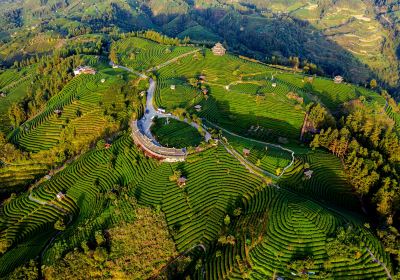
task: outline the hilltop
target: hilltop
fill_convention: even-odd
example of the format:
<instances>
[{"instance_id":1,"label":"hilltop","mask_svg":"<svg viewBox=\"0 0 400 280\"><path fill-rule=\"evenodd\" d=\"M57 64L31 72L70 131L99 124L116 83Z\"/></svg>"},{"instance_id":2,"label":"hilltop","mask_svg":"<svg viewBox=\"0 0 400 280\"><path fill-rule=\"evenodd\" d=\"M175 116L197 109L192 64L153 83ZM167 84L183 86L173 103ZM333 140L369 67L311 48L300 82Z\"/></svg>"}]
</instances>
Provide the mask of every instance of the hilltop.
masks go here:
<instances>
[{"instance_id":1,"label":"hilltop","mask_svg":"<svg viewBox=\"0 0 400 280\"><path fill-rule=\"evenodd\" d=\"M353 82L363 84L374 78L379 80L384 85L392 87L395 93L399 80L399 8L396 2L360 1L248 1L244 3L233 3L229 1L182 1L176 0L160 1L126 1L122 0L104 1L40 1L21 0L19 1L2 1L1 28L0 39L3 43L0 54L5 63L10 63L15 57L9 57L9 50L17 45L22 51L15 53L17 58L34 53L22 38L29 38L29 42L43 42L41 52L46 51L45 45L49 45L47 52L53 47L61 47L66 41L57 39L66 36L73 36L95 32L107 32L118 30L125 32L150 29L161 31L170 36L181 38L190 37L193 41L211 44L219 41L227 43L230 51L249 56L265 61L290 64L289 57L299 57L304 64L313 63L328 75L341 75Z\"/></svg>"}]
</instances>

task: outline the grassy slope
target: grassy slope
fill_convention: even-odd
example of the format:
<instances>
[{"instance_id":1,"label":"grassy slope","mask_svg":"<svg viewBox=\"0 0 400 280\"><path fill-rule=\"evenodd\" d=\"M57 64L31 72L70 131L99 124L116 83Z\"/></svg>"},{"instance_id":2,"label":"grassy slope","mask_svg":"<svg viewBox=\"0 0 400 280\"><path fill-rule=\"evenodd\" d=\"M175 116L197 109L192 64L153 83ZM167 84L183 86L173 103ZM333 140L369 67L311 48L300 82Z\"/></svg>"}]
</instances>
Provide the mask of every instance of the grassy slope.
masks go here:
<instances>
[{"instance_id":1,"label":"grassy slope","mask_svg":"<svg viewBox=\"0 0 400 280\"><path fill-rule=\"evenodd\" d=\"M170 123L166 123L167 119L157 119L151 128L152 133L156 137L158 142L163 146L179 148L191 147L195 147L199 145L202 140L202 137L197 130L193 127L183 122L172 119L167 120Z\"/></svg>"}]
</instances>

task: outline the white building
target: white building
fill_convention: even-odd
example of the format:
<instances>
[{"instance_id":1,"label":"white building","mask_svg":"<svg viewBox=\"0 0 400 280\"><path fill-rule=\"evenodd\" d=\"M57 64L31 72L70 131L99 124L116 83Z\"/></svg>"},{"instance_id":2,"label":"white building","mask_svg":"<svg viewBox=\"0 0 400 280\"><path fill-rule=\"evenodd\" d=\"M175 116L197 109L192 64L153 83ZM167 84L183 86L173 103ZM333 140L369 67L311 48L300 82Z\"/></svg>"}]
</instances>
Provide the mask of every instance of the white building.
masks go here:
<instances>
[{"instance_id":1,"label":"white building","mask_svg":"<svg viewBox=\"0 0 400 280\"><path fill-rule=\"evenodd\" d=\"M82 74L89 74L93 75L96 74L96 70L89 66L80 66L74 70L74 75L76 76Z\"/></svg>"}]
</instances>

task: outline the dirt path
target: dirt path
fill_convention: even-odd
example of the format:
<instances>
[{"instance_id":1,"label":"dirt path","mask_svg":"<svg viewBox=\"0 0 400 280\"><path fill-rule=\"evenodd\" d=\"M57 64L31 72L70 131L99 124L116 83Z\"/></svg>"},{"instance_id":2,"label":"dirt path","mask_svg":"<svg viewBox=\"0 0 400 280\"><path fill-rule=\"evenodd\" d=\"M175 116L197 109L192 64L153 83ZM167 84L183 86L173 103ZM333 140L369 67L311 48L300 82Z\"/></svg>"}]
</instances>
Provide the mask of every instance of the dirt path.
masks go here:
<instances>
[{"instance_id":1,"label":"dirt path","mask_svg":"<svg viewBox=\"0 0 400 280\"><path fill-rule=\"evenodd\" d=\"M155 70L159 70L159 69L172 63L184 57L189 55L200 51L200 49L196 49L196 50L191 51L180 55L172 59L158 65L147 70L146 71L146 72L150 72Z\"/></svg>"},{"instance_id":2,"label":"dirt path","mask_svg":"<svg viewBox=\"0 0 400 280\"><path fill-rule=\"evenodd\" d=\"M230 147L222 141L221 142L222 144L229 154L230 154L234 157L244 166L248 169L249 172L258 176L265 177L262 175L265 175L271 177L275 179L278 179L279 177L260 168L256 166L247 160L242 156L233 148Z\"/></svg>"},{"instance_id":3,"label":"dirt path","mask_svg":"<svg viewBox=\"0 0 400 280\"><path fill-rule=\"evenodd\" d=\"M305 132L308 119L308 113L306 113L304 119L302 129L301 128L300 141L304 140L303 139L303 136Z\"/></svg>"},{"instance_id":4,"label":"dirt path","mask_svg":"<svg viewBox=\"0 0 400 280\"><path fill-rule=\"evenodd\" d=\"M212 126L226 133L239 138L252 142L264 145L281 149L290 153L292 158L291 162L282 170L281 174L276 177L279 178L283 175L285 171L293 165L295 159L294 155L296 155L294 151L287 148L285 148L278 144L270 143L257 140L245 137L237 134L219 126L211 122L206 120L206 122L210 124ZM266 172L265 170L262 171Z\"/></svg>"},{"instance_id":5,"label":"dirt path","mask_svg":"<svg viewBox=\"0 0 400 280\"><path fill-rule=\"evenodd\" d=\"M372 253L368 247L366 247L366 249L370 255L373 260L373 261L377 263L383 267L388 277L388 279L392 280L393 279L389 270L384 263L383 264L380 260L376 259L376 258L373 253Z\"/></svg>"}]
</instances>

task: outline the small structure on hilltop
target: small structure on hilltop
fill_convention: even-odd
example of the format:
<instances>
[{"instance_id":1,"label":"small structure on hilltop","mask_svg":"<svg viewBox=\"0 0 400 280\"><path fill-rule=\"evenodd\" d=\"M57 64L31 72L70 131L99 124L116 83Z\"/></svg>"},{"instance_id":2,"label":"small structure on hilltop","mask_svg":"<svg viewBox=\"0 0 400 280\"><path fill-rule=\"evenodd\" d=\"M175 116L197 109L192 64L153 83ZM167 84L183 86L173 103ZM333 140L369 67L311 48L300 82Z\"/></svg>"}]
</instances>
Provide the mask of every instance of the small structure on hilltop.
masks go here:
<instances>
[{"instance_id":1,"label":"small structure on hilltop","mask_svg":"<svg viewBox=\"0 0 400 280\"><path fill-rule=\"evenodd\" d=\"M96 74L96 70L93 68L89 66L80 66L74 70L74 75L76 76L82 74L89 74L93 75Z\"/></svg>"},{"instance_id":2,"label":"small structure on hilltop","mask_svg":"<svg viewBox=\"0 0 400 280\"><path fill-rule=\"evenodd\" d=\"M5 97L8 95L4 92L0 92L0 97Z\"/></svg>"},{"instance_id":3,"label":"small structure on hilltop","mask_svg":"<svg viewBox=\"0 0 400 280\"><path fill-rule=\"evenodd\" d=\"M194 107L197 112L200 112L202 107L201 105L195 105Z\"/></svg>"},{"instance_id":4,"label":"small structure on hilltop","mask_svg":"<svg viewBox=\"0 0 400 280\"><path fill-rule=\"evenodd\" d=\"M58 192L56 196L59 201L60 201L65 198L65 195L61 192L59 192L59 194Z\"/></svg>"},{"instance_id":5,"label":"small structure on hilltop","mask_svg":"<svg viewBox=\"0 0 400 280\"><path fill-rule=\"evenodd\" d=\"M182 176L179 178L178 177L177 183L179 187L185 186L186 185L186 181L187 181L186 177Z\"/></svg>"},{"instance_id":6,"label":"small structure on hilltop","mask_svg":"<svg viewBox=\"0 0 400 280\"><path fill-rule=\"evenodd\" d=\"M344 77L337 75L339 76L335 76L333 80L334 82L334 83L338 84L342 83L344 79L342 78Z\"/></svg>"},{"instance_id":7,"label":"small structure on hilltop","mask_svg":"<svg viewBox=\"0 0 400 280\"><path fill-rule=\"evenodd\" d=\"M309 169L305 169L304 174L307 179L311 179L313 172L313 171Z\"/></svg>"},{"instance_id":8,"label":"small structure on hilltop","mask_svg":"<svg viewBox=\"0 0 400 280\"><path fill-rule=\"evenodd\" d=\"M217 56L221 56L225 55L226 51L226 50L221 43L217 42L219 43L216 43L214 47L212 49L213 54Z\"/></svg>"},{"instance_id":9,"label":"small structure on hilltop","mask_svg":"<svg viewBox=\"0 0 400 280\"><path fill-rule=\"evenodd\" d=\"M107 143L104 145L105 149L109 149L111 146L111 144Z\"/></svg>"},{"instance_id":10,"label":"small structure on hilltop","mask_svg":"<svg viewBox=\"0 0 400 280\"><path fill-rule=\"evenodd\" d=\"M176 88L176 86L175 85L171 85L170 88L171 90L175 90Z\"/></svg>"},{"instance_id":11,"label":"small structure on hilltop","mask_svg":"<svg viewBox=\"0 0 400 280\"><path fill-rule=\"evenodd\" d=\"M272 87L276 87L278 85L276 83L272 83Z\"/></svg>"},{"instance_id":12,"label":"small structure on hilltop","mask_svg":"<svg viewBox=\"0 0 400 280\"><path fill-rule=\"evenodd\" d=\"M246 148L243 148L243 155L247 157L250 155L250 150Z\"/></svg>"},{"instance_id":13,"label":"small structure on hilltop","mask_svg":"<svg viewBox=\"0 0 400 280\"><path fill-rule=\"evenodd\" d=\"M101 78L101 83L104 83L105 81L104 77L102 80Z\"/></svg>"}]
</instances>

